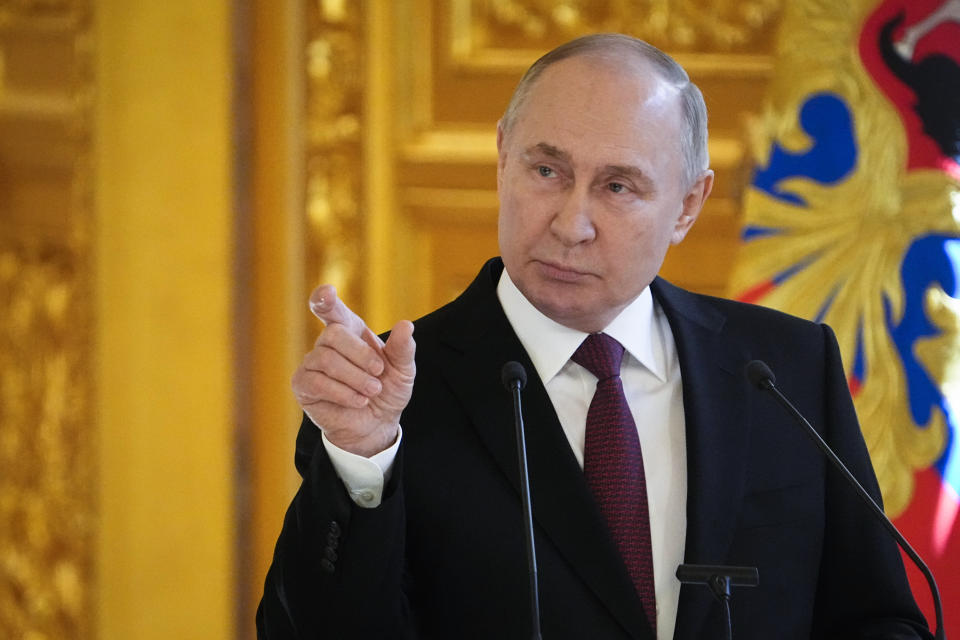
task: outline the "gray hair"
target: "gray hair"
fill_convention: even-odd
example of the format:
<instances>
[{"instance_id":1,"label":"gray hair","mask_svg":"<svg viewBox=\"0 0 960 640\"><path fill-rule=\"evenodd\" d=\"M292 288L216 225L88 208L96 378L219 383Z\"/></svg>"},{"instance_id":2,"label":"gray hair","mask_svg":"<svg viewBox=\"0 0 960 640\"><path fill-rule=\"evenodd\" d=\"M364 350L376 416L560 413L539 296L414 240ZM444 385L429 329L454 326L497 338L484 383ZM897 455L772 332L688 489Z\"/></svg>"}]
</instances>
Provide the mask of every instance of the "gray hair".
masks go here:
<instances>
[{"instance_id":1,"label":"gray hair","mask_svg":"<svg viewBox=\"0 0 960 640\"><path fill-rule=\"evenodd\" d=\"M681 146L685 184L692 184L700 174L709 167L707 120L706 106L701 91L690 79L686 71L672 58L664 52L644 41L630 36L614 33L602 33L583 36L566 43L545 54L528 69L518 84L501 120L502 131L507 135L515 123L520 110L527 99L536 80L547 67L564 59L582 55L593 55L599 57L608 57L619 52L634 54L651 65L663 80L678 91L682 109L683 128L681 134Z\"/></svg>"}]
</instances>

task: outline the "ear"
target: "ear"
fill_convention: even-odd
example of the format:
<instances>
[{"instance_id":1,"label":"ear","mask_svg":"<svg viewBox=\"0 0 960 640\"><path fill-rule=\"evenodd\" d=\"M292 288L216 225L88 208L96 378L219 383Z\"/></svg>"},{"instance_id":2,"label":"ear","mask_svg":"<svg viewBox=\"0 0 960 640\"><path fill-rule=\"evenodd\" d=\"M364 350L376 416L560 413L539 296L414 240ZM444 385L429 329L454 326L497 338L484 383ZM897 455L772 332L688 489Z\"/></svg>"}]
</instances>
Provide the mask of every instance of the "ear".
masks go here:
<instances>
[{"instance_id":1,"label":"ear","mask_svg":"<svg viewBox=\"0 0 960 640\"><path fill-rule=\"evenodd\" d=\"M501 185L502 181L502 175L506 160L505 137L502 120L497 122L497 132L496 141L498 153L497 174L497 179L498 189Z\"/></svg>"},{"instance_id":2,"label":"ear","mask_svg":"<svg viewBox=\"0 0 960 640\"><path fill-rule=\"evenodd\" d=\"M679 244L685 237L697 219L704 204L713 189L714 172L708 169L704 171L687 191L683 199L680 215L677 220L671 238L671 244Z\"/></svg>"}]
</instances>

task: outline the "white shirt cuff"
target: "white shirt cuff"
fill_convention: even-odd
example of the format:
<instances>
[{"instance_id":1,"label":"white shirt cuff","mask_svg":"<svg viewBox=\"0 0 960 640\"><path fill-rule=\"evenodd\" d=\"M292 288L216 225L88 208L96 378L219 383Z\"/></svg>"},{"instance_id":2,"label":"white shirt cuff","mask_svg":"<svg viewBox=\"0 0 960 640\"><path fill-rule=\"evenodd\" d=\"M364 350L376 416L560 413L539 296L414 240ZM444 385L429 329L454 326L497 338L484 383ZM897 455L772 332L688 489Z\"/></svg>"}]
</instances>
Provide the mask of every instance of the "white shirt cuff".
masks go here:
<instances>
[{"instance_id":1,"label":"white shirt cuff","mask_svg":"<svg viewBox=\"0 0 960 640\"><path fill-rule=\"evenodd\" d=\"M336 472L345 485L352 500L359 506L365 508L375 508L381 504L384 487L390 477L402 437L402 428L398 428L397 438L390 447L368 458L348 452L331 443L322 432L322 441Z\"/></svg>"}]
</instances>

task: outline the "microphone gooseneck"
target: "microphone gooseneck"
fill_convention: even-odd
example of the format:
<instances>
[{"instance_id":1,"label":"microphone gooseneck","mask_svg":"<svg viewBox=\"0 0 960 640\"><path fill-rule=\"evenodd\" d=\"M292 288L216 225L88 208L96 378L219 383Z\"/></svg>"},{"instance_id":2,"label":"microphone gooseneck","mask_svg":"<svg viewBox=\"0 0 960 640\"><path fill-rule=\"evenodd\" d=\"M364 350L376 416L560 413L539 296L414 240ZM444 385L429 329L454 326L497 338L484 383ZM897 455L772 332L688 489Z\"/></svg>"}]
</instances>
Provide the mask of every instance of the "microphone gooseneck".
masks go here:
<instances>
[{"instance_id":1,"label":"microphone gooseneck","mask_svg":"<svg viewBox=\"0 0 960 640\"><path fill-rule=\"evenodd\" d=\"M767 364L760 360L752 360L745 366L745 374L750 383L770 393L787 411L802 428L844 478L888 532L917 566L926 579L933 597L937 627L935 634L936 640L945 640L942 607L939 591L931 571L917 553L855 477L813 427L792 403L775 387L775 376Z\"/></svg>"},{"instance_id":2,"label":"microphone gooseneck","mask_svg":"<svg viewBox=\"0 0 960 640\"><path fill-rule=\"evenodd\" d=\"M525 541L528 564L528 572L530 592L532 640L541 640L539 597L536 554L531 503L524 427L521 402L521 390L526 386L527 376L524 366L517 361L509 361L502 366L501 379L507 390L511 392L513 399L514 417L519 473L524 523Z\"/></svg>"}]
</instances>

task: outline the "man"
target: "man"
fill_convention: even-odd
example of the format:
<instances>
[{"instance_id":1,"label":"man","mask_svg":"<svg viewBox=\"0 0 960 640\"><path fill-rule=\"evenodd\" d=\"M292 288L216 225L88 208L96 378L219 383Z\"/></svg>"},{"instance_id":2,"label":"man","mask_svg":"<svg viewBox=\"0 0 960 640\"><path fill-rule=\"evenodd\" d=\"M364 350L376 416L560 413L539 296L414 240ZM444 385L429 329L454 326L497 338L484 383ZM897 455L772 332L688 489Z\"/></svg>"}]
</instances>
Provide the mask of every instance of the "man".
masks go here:
<instances>
[{"instance_id":1,"label":"man","mask_svg":"<svg viewBox=\"0 0 960 640\"><path fill-rule=\"evenodd\" d=\"M706 149L706 114L701 95L674 60L640 40L608 33L574 40L548 54L527 71L497 129L501 260L491 260L459 299L415 323L399 322L384 343L324 285L313 293L310 305L327 326L293 378L293 390L306 415L297 442L296 463L304 481L287 514L257 617L260 638L522 638L530 635L528 590L510 396L499 382L502 364L516 359L531 373L524 396L544 638L704 638L721 634L722 610L706 587L681 586L673 574L680 562L758 566L761 586L735 593L732 624L738 638L929 638L909 591L897 549L774 401L749 386L741 371L749 360L762 358L783 375L782 386L877 497L878 490L847 390L831 330L771 311L684 292L655 277L668 247L683 240L713 187ZM613 373L595 372L595 361L612 353Z\"/></svg>"}]
</instances>

